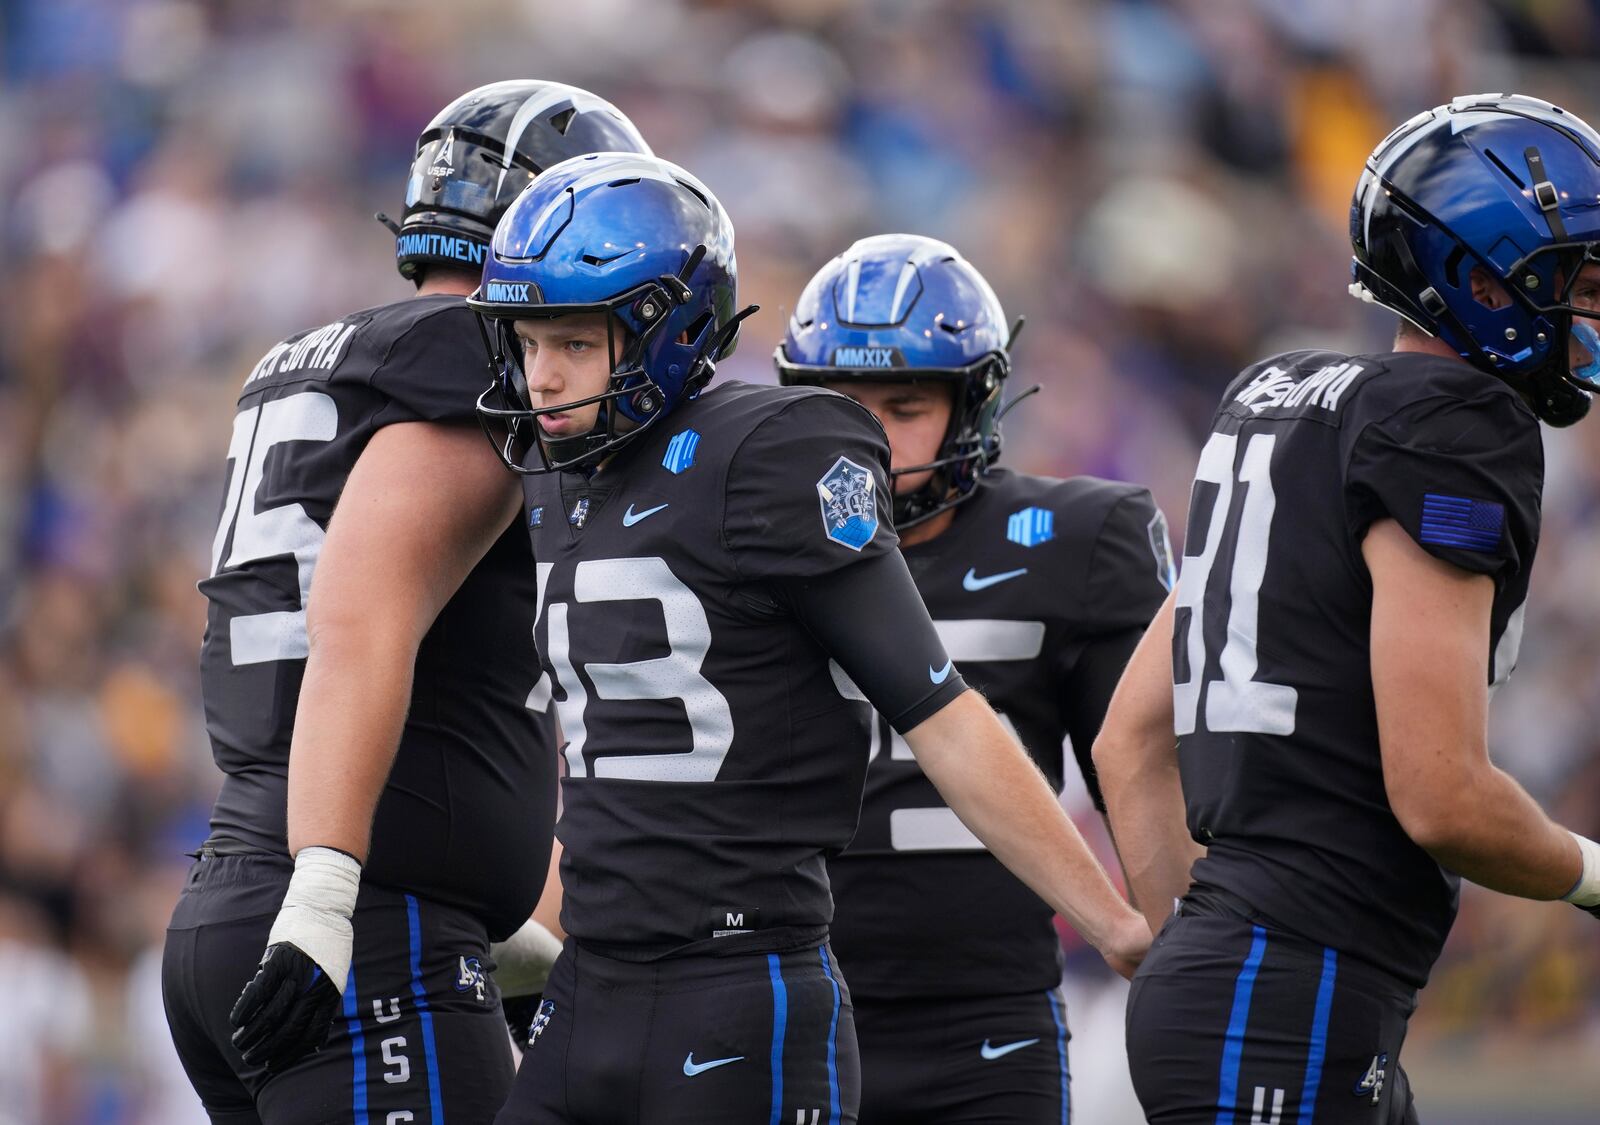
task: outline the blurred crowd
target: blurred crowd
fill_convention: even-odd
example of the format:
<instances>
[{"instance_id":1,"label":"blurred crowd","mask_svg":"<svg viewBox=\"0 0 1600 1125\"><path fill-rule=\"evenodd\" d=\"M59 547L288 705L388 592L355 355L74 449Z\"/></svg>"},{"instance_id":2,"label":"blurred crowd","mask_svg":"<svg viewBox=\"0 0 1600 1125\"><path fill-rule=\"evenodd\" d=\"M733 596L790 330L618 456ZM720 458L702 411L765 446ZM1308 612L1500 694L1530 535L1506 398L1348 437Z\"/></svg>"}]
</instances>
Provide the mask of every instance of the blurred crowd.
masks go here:
<instances>
[{"instance_id":1,"label":"blurred crowd","mask_svg":"<svg viewBox=\"0 0 1600 1125\"><path fill-rule=\"evenodd\" d=\"M722 375L766 381L785 313L810 273L859 235L903 229L950 239L990 278L1011 315L1027 314L1014 379L1045 388L1007 421L1007 462L1036 472L1117 476L1149 483L1181 536L1193 463L1222 383L1249 360L1288 347L1383 348L1393 323L1348 298L1348 198L1363 157L1394 123L1453 94L1515 88L1594 118L1600 12L1593 0L468 0L432 4L355 0L0 0L0 715L0 1123L192 1121L171 1068L154 972L163 926L216 788L195 671L205 609L194 583L208 570L233 405L243 374L282 335L406 295L374 209L397 214L416 133L455 94L502 77L547 77L595 89L629 114L659 154L692 169L722 198L737 227L742 296L763 306ZM1600 831L1600 421L1550 436L1546 521L1520 671L1496 702L1495 755L1568 825L1599 837ZM1488 1058L1507 1044L1600 1042L1600 942L1578 912L1470 893L1415 1036Z\"/></svg>"}]
</instances>

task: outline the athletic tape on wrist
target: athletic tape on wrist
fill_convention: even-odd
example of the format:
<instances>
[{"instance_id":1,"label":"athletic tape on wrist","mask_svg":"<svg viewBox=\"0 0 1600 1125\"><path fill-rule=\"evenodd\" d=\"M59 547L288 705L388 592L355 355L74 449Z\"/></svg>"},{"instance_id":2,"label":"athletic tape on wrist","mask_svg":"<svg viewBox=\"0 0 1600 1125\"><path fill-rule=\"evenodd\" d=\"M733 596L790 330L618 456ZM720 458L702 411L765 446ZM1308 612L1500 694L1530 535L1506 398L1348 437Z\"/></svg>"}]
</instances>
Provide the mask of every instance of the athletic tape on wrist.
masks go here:
<instances>
[{"instance_id":1,"label":"athletic tape on wrist","mask_svg":"<svg viewBox=\"0 0 1600 1125\"><path fill-rule=\"evenodd\" d=\"M551 969L562 950L562 942L540 923L531 919L504 942L491 944L491 953L496 963L493 975L503 996L512 998L538 993L544 990Z\"/></svg>"},{"instance_id":2,"label":"athletic tape on wrist","mask_svg":"<svg viewBox=\"0 0 1600 1125\"><path fill-rule=\"evenodd\" d=\"M305 847L297 854L294 871L282 905L269 934L268 945L289 942L311 957L342 995L348 975L353 945L353 927L350 920L357 900L362 866L347 853L328 847Z\"/></svg>"},{"instance_id":3,"label":"athletic tape on wrist","mask_svg":"<svg viewBox=\"0 0 1600 1125\"><path fill-rule=\"evenodd\" d=\"M1600 905L1600 844L1576 833L1570 833L1578 844L1582 857L1582 872L1578 881L1568 893L1563 896L1563 900L1585 908Z\"/></svg>"}]
</instances>

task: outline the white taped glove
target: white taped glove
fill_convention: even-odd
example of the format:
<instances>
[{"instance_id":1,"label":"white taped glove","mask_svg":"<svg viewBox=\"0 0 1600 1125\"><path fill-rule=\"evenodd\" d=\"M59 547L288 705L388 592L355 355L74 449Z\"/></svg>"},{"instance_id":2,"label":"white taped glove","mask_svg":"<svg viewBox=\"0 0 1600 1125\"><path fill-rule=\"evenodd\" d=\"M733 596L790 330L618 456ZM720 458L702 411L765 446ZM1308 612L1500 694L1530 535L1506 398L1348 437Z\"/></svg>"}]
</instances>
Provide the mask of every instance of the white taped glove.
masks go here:
<instances>
[{"instance_id":1,"label":"white taped glove","mask_svg":"<svg viewBox=\"0 0 1600 1125\"><path fill-rule=\"evenodd\" d=\"M229 1017L235 1029L232 1040L247 1062L278 1072L318 1049L326 1038L348 977L353 949L352 917L359 889L361 866L352 856L332 848L308 847L297 853L294 873L269 935L268 944L255 976L244 988Z\"/></svg>"}]
</instances>

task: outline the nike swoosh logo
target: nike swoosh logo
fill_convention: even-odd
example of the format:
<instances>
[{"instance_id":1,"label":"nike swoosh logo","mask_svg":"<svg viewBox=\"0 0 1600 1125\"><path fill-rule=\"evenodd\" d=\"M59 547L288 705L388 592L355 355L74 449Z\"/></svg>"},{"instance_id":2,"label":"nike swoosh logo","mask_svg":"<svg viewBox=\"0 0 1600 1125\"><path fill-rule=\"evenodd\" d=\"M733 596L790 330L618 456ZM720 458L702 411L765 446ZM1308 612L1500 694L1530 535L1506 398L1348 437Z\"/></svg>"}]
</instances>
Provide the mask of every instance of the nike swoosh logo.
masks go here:
<instances>
[{"instance_id":1,"label":"nike swoosh logo","mask_svg":"<svg viewBox=\"0 0 1600 1125\"><path fill-rule=\"evenodd\" d=\"M683 1066L683 1074L692 1077L709 1070L735 1062L743 1060L744 1056L737 1056L711 1060L700 1063L694 1063L692 1051L686 1056Z\"/></svg>"},{"instance_id":2,"label":"nike swoosh logo","mask_svg":"<svg viewBox=\"0 0 1600 1125\"><path fill-rule=\"evenodd\" d=\"M953 666L953 662L947 659L946 665L941 669L936 670L930 665L928 671L931 682L936 685L941 684L948 678Z\"/></svg>"},{"instance_id":3,"label":"nike swoosh logo","mask_svg":"<svg viewBox=\"0 0 1600 1125\"><path fill-rule=\"evenodd\" d=\"M985 1060L994 1060L1026 1047L1039 1043L1038 1037L1025 1040L1006 1044L999 1046L992 1046L987 1039L983 1042L980 1053Z\"/></svg>"},{"instance_id":4,"label":"nike swoosh logo","mask_svg":"<svg viewBox=\"0 0 1600 1125\"><path fill-rule=\"evenodd\" d=\"M664 503L637 513L633 509L633 504L629 505L622 518L623 526L630 527L669 506L666 502Z\"/></svg>"},{"instance_id":5,"label":"nike swoosh logo","mask_svg":"<svg viewBox=\"0 0 1600 1125\"><path fill-rule=\"evenodd\" d=\"M963 588L970 592L976 592L1021 576L1027 573L1027 568L1021 568L980 578L976 574L975 569L969 568L962 580Z\"/></svg>"}]
</instances>

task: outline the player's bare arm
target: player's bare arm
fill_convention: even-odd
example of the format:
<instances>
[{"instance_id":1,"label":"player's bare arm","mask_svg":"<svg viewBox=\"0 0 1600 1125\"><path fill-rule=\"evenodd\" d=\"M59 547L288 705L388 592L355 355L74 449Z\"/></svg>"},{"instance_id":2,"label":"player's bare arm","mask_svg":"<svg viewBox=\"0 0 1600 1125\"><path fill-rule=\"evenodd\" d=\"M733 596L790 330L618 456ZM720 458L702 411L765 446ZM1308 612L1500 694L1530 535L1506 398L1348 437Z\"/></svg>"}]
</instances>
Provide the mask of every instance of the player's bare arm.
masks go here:
<instances>
[{"instance_id":1,"label":"player's bare arm","mask_svg":"<svg viewBox=\"0 0 1600 1125\"><path fill-rule=\"evenodd\" d=\"M290 758L288 824L290 854L308 846L326 846L365 860L373 812L396 749L407 706L417 648L441 608L517 513L521 493L479 433L465 426L409 423L387 426L375 436L353 470L330 526L306 610L310 652L298 708Z\"/></svg>"},{"instance_id":2,"label":"player's bare arm","mask_svg":"<svg viewBox=\"0 0 1600 1125\"><path fill-rule=\"evenodd\" d=\"M1071 923L1122 975L1131 975L1150 944L1151 932L1141 916L1121 897L1034 764L976 692L968 691L907 733L906 738L921 767L957 815L1002 862Z\"/></svg>"},{"instance_id":3,"label":"player's bare arm","mask_svg":"<svg viewBox=\"0 0 1600 1125\"><path fill-rule=\"evenodd\" d=\"M1491 577L1472 574L1427 554L1391 519L1372 525L1362 546L1373 584L1371 655L1385 786L1393 810L1407 834L1446 868L1491 889L1528 898L1557 900L1573 888L1583 872L1580 850L1572 835L1550 820L1520 785L1490 762L1487 750L1487 697L1490 609L1495 587Z\"/></svg>"},{"instance_id":4,"label":"player's bare arm","mask_svg":"<svg viewBox=\"0 0 1600 1125\"><path fill-rule=\"evenodd\" d=\"M465 426L415 422L386 426L373 437L350 473L330 526L307 603L308 656L290 749L287 820L288 846L297 868L268 940L268 955L231 1012L235 1046L279 1069L295 1060L307 1035L317 1043L348 974L353 940L351 922L376 806L396 755L411 695L413 670L421 641L445 603L514 517L520 500L517 488L479 434ZM294 978L309 970L311 978L300 988L320 992L315 1004L294 1004Z\"/></svg>"},{"instance_id":5,"label":"player's bare arm","mask_svg":"<svg viewBox=\"0 0 1600 1125\"><path fill-rule=\"evenodd\" d=\"M1158 929L1189 884L1191 866L1205 851L1188 835L1174 731L1171 650L1173 599L1168 598L1144 635L1120 681L1092 752L1107 806L1109 822L1134 903L1142 911L1152 930Z\"/></svg>"}]
</instances>

